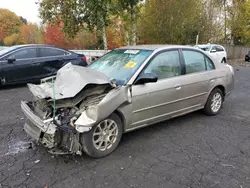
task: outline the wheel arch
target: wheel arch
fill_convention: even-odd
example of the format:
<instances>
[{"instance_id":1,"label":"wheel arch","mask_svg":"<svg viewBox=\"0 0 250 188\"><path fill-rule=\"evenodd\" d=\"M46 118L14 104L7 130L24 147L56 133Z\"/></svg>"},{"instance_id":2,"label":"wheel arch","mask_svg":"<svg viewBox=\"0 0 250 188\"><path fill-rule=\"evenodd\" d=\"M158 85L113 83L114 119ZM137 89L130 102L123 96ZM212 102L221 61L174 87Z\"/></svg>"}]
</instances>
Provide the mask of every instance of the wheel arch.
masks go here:
<instances>
[{"instance_id":1,"label":"wheel arch","mask_svg":"<svg viewBox=\"0 0 250 188\"><path fill-rule=\"evenodd\" d=\"M123 134L125 132L125 128L126 122L124 114L118 109L117 109L112 113L115 113L120 119L122 123Z\"/></svg>"},{"instance_id":2,"label":"wheel arch","mask_svg":"<svg viewBox=\"0 0 250 188\"><path fill-rule=\"evenodd\" d=\"M216 86L212 89L211 90L209 93L209 96L211 92L217 88L221 90L223 95L223 101L225 98L226 94L226 90L224 86L222 85L218 85Z\"/></svg>"}]
</instances>

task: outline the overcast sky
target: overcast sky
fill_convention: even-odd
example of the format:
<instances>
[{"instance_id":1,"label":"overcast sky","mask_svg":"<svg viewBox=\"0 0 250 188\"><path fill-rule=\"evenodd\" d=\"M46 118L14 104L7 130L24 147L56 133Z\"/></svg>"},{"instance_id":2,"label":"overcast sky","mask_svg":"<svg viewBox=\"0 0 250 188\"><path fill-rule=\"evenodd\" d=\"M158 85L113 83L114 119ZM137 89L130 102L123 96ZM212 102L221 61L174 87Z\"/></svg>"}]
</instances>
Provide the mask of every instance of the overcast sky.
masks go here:
<instances>
[{"instance_id":1,"label":"overcast sky","mask_svg":"<svg viewBox=\"0 0 250 188\"><path fill-rule=\"evenodd\" d=\"M0 0L0 8L5 8L10 10L15 13L19 16L21 16L25 18L29 22L34 22L39 24L41 21L39 17L38 9L38 5L34 3L38 1L36 0Z\"/></svg>"}]
</instances>

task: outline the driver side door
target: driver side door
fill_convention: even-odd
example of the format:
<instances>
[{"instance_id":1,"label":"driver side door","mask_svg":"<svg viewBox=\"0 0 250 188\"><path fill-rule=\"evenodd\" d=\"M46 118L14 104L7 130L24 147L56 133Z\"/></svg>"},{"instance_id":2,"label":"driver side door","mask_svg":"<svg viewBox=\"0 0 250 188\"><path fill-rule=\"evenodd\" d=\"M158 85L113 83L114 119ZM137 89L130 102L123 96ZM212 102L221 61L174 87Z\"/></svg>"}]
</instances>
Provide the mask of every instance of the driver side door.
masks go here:
<instances>
[{"instance_id":1,"label":"driver side door","mask_svg":"<svg viewBox=\"0 0 250 188\"><path fill-rule=\"evenodd\" d=\"M183 70L180 55L178 48L177 50L164 51L155 55L150 61L146 67L141 73L152 73L158 75L158 81L154 83L149 83L137 85L132 85L132 104L133 114L132 123L130 129L137 127L141 127L149 125L166 119L176 112L181 109L181 103L178 101L181 97L181 84L179 78L183 74Z\"/></svg>"}]
</instances>

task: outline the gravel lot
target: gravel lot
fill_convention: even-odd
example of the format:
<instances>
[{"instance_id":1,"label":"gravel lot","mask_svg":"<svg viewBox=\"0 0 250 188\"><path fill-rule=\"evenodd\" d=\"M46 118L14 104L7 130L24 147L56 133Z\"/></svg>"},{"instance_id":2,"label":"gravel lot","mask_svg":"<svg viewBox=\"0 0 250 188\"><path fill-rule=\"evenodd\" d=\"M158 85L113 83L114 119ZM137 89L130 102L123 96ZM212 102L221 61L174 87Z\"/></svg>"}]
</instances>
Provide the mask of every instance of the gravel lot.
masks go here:
<instances>
[{"instance_id":1,"label":"gravel lot","mask_svg":"<svg viewBox=\"0 0 250 188\"><path fill-rule=\"evenodd\" d=\"M53 188L80 187L84 188L95 187L121 188L132 187L152 188L156 187L171 188L250 188L250 83L250 67L239 67L236 72L235 90L225 103L221 113L215 117L208 117L199 112L194 113L133 132L125 134L118 149L108 157L95 160L88 157L53 156L40 146L29 149L29 140L22 130L24 121L24 117L20 109L20 100L30 100L31 96L26 86L7 87L0 90L0 188L5 187Z\"/></svg>"}]
</instances>

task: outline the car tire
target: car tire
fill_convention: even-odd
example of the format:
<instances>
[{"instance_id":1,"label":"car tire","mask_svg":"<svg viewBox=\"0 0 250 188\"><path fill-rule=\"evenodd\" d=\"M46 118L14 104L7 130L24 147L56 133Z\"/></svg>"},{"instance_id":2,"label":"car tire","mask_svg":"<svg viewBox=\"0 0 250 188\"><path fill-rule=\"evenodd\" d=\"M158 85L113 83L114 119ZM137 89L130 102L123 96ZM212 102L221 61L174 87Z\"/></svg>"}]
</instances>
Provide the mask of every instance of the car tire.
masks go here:
<instances>
[{"instance_id":1,"label":"car tire","mask_svg":"<svg viewBox=\"0 0 250 188\"><path fill-rule=\"evenodd\" d=\"M82 145L83 149L84 152L91 157L95 158L99 158L107 156L115 150L119 144L120 141L123 133L123 127L122 122L118 115L114 113L107 118L102 121L96 125L88 132L81 134L80 141Z\"/></svg>"},{"instance_id":2,"label":"car tire","mask_svg":"<svg viewBox=\"0 0 250 188\"><path fill-rule=\"evenodd\" d=\"M207 100L206 104L204 108L204 113L207 115L212 116L217 115L220 111L222 107L224 98L223 94L221 90L222 89L216 88L215 88L210 94Z\"/></svg>"}]
</instances>

